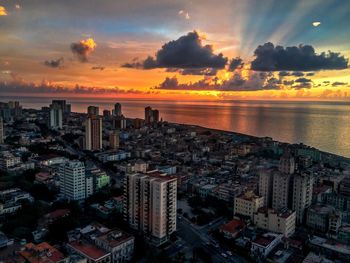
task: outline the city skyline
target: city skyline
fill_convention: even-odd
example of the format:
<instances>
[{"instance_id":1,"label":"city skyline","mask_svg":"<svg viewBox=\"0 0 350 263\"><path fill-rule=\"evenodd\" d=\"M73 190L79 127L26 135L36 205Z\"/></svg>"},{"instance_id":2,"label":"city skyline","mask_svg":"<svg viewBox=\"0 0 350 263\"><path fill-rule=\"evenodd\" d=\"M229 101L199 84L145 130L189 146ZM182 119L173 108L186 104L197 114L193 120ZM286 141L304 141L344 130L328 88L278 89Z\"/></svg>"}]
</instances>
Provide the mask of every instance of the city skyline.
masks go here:
<instances>
[{"instance_id":1,"label":"city skyline","mask_svg":"<svg viewBox=\"0 0 350 263\"><path fill-rule=\"evenodd\" d=\"M149 1L117 1L76 1L72 2L66 1L26 1L0 3L0 42L0 96L88 97L168 99L177 100L273 99L278 100L348 100L350 96L348 60L350 52L348 31L350 3L336 0L322 1L317 0L299 1L222 1L219 5L212 1Z\"/></svg>"}]
</instances>

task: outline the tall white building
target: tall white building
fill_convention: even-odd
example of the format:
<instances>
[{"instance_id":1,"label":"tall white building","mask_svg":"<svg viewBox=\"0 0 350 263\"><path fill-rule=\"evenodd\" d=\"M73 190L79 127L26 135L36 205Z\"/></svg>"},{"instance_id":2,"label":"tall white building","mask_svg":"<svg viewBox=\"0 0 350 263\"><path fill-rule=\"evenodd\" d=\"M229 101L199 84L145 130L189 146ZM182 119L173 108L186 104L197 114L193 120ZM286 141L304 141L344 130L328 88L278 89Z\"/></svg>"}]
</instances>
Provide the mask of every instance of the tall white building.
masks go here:
<instances>
[{"instance_id":1,"label":"tall white building","mask_svg":"<svg viewBox=\"0 0 350 263\"><path fill-rule=\"evenodd\" d=\"M54 103L50 105L50 128L53 129L62 129L63 123L63 111L61 105Z\"/></svg>"},{"instance_id":2,"label":"tall white building","mask_svg":"<svg viewBox=\"0 0 350 263\"><path fill-rule=\"evenodd\" d=\"M293 174L295 171L296 166L295 164L295 160L293 156L289 153L285 153L280 159L279 164L279 171L283 173L289 174Z\"/></svg>"},{"instance_id":3,"label":"tall white building","mask_svg":"<svg viewBox=\"0 0 350 263\"><path fill-rule=\"evenodd\" d=\"M4 142L4 129L3 120L1 116L0 119L0 144L3 144Z\"/></svg>"},{"instance_id":4,"label":"tall white building","mask_svg":"<svg viewBox=\"0 0 350 263\"><path fill-rule=\"evenodd\" d=\"M176 197L177 193L177 179L153 171L146 174L128 174L125 179L124 192L125 197L124 206L124 213L125 219L132 228L138 230L143 233L150 242L156 245L160 245L167 241L172 233L176 232L176 213L177 201Z\"/></svg>"},{"instance_id":5,"label":"tall white building","mask_svg":"<svg viewBox=\"0 0 350 263\"><path fill-rule=\"evenodd\" d=\"M278 210L283 208L287 208L288 206L289 197L291 192L290 188L291 182L291 174L284 173L278 172L280 171L275 171L273 174L273 181L272 202L272 208Z\"/></svg>"},{"instance_id":6,"label":"tall white building","mask_svg":"<svg viewBox=\"0 0 350 263\"><path fill-rule=\"evenodd\" d=\"M265 169L259 171L259 186L258 184L259 194L260 196L264 197L264 206L267 207L271 207L272 203L273 180L273 172L274 171Z\"/></svg>"},{"instance_id":7,"label":"tall white building","mask_svg":"<svg viewBox=\"0 0 350 263\"><path fill-rule=\"evenodd\" d=\"M82 200L86 198L86 182L85 167L83 162L77 161L69 161L59 167L60 190L61 194L65 199L72 200Z\"/></svg>"},{"instance_id":8,"label":"tall white building","mask_svg":"<svg viewBox=\"0 0 350 263\"><path fill-rule=\"evenodd\" d=\"M296 174L294 175L293 186L293 198L292 209L295 210L296 214L296 220L297 224L299 224L303 223L306 209L311 205L312 199L313 183L313 179L312 174L302 173L304 174Z\"/></svg>"}]
</instances>

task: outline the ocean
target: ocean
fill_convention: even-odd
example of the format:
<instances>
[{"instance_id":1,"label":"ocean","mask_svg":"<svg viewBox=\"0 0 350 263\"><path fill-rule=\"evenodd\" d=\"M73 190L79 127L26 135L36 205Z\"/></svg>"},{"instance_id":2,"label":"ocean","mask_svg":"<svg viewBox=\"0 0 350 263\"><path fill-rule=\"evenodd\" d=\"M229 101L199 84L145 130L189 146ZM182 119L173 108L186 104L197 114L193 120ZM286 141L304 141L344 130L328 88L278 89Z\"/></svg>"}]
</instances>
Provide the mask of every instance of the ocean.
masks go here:
<instances>
[{"instance_id":1,"label":"ocean","mask_svg":"<svg viewBox=\"0 0 350 263\"><path fill-rule=\"evenodd\" d=\"M95 105L100 107L100 115L104 109L112 109L114 103L118 102L122 104L123 114L127 117L144 117L144 108L149 105L160 110L160 117L167 121L185 124L193 124L216 129L225 130L261 137L267 136L282 142L301 143L315 147L321 150L344 156L350 158L350 102L302 102L280 101L181 101L155 100L138 100L122 99L118 100L86 99L67 99L67 103L72 103L72 111L85 112L88 105ZM25 108L34 108L39 109L43 106L49 105L51 98L31 98L2 98L0 100L18 99Z\"/></svg>"}]
</instances>

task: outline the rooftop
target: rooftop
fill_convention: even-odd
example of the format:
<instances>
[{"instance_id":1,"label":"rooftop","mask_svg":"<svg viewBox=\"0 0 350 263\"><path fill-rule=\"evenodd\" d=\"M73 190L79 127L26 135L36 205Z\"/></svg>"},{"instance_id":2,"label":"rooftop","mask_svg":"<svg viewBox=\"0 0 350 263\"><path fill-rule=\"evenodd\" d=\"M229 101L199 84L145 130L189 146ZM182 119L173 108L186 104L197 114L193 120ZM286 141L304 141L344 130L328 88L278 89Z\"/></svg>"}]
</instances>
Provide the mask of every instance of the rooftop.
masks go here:
<instances>
[{"instance_id":1,"label":"rooftop","mask_svg":"<svg viewBox=\"0 0 350 263\"><path fill-rule=\"evenodd\" d=\"M226 225L221 226L221 230L226 232L235 233L238 231L242 230L245 226L245 222L237 219L234 219L225 224Z\"/></svg>"},{"instance_id":2,"label":"rooftop","mask_svg":"<svg viewBox=\"0 0 350 263\"><path fill-rule=\"evenodd\" d=\"M78 252L91 259L96 260L101 259L110 255L110 253L106 252L92 244L80 241L81 240L78 240L68 243L68 245Z\"/></svg>"},{"instance_id":3,"label":"rooftop","mask_svg":"<svg viewBox=\"0 0 350 263\"><path fill-rule=\"evenodd\" d=\"M133 236L118 229L114 229L110 231L97 237L97 239L103 242L108 244L108 246L112 247L116 247L120 245L120 244L132 239L133 239Z\"/></svg>"},{"instance_id":4,"label":"rooftop","mask_svg":"<svg viewBox=\"0 0 350 263\"><path fill-rule=\"evenodd\" d=\"M55 248L53 247L49 244L45 242L36 245L32 243L29 243L26 245L24 250L19 252L19 253L27 262L34 263L53 263L58 262L66 258L62 253Z\"/></svg>"}]
</instances>

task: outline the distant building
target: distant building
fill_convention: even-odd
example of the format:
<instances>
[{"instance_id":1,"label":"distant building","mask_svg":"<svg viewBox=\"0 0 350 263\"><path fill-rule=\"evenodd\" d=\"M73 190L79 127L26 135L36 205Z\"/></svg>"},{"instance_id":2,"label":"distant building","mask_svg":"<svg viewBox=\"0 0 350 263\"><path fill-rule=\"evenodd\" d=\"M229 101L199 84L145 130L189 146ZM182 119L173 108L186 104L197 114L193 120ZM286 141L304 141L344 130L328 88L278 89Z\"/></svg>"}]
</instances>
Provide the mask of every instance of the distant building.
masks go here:
<instances>
[{"instance_id":1,"label":"distant building","mask_svg":"<svg viewBox=\"0 0 350 263\"><path fill-rule=\"evenodd\" d=\"M85 150L89 150L91 151L98 150L102 149L102 120L100 117L96 116L90 116L86 119L85 124Z\"/></svg>"},{"instance_id":2,"label":"distant building","mask_svg":"<svg viewBox=\"0 0 350 263\"><path fill-rule=\"evenodd\" d=\"M65 199L72 200L82 200L86 198L86 180L85 167L83 163L78 161L69 161L59 167L59 171L58 171L60 182L60 191L62 195Z\"/></svg>"},{"instance_id":3,"label":"distant building","mask_svg":"<svg viewBox=\"0 0 350 263\"><path fill-rule=\"evenodd\" d=\"M337 234L339 227L340 229L341 223L341 216L340 214L336 212L335 208L331 206L318 204L314 205L310 206L307 211L306 221L306 225L310 228L318 232L325 233L334 234L332 235Z\"/></svg>"},{"instance_id":4,"label":"distant building","mask_svg":"<svg viewBox=\"0 0 350 263\"><path fill-rule=\"evenodd\" d=\"M114 106L113 115L114 116L118 117L122 116L122 107L120 103L116 103Z\"/></svg>"},{"instance_id":5,"label":"distant building","mask_svg":"<svg viewBox=\"0 0 350 263\"><path fill-rule=\"evenodd\" d=\"M98 116L99 114L99 107L93 106L88 106L87 110L87 114L90 116Z\"/></svg>"},{"instance_id":6,"label":"distant building","mask_svg":"<svg viewBox=\"0 0 350 263\"><path fill-rule=\"evenodd\" d=\"M51 129L62 129L63 125L63 111L60 104L51 104L50 107L50 116L49 125Z\"/></svg>"},{"instance_id":7,"label":"distant building","mask_svg":"<svg viewBox=\"0 0 350 263\"><path fill-rule=\"evenodd\" d=\"M312 201L313 183L313 178L311 174L305 173L301 173L303 174L296 174L294 175L293 184L293 196L292 209L296 211L296 218L297 224L300 224L304 222L306 209L310 206Z\"/></svg>"},{"instance_id":8,"label":"distant building","mask_svg":"<svg viewBox=\"0 0 350 263\"><path fill-rule=\"evenodd\" d=\"M258 183L259 195L263 197L264 197L264 206L267 207L272 207L272 201L273 181L273 171L271 170L265 169L259 171L259 185Z\"/></svg>"},{"instance_id":9,"label":"distant building","mask_svg":"<svg viewBox=\"0 0 350 263\"><path fill-rule=\"evenodd\" d=\"M120 140L119 137L119 131L115 130L114 132L113 130L109 136L109 147L112 149L118 149L119 147Z\"/></svg>"},{"instance_id":10,"label":"distant building","mask_svg":"<svg viewBox=\"0 0 350 263\"><path fill-rule=\"evenodd\" d=\"M108 118L112 115L111 114L110 110L105 109L104 111L103 109L103 116L104 118Z\"/></svg>"},{"instance_id":11,"label":"distant building","mask_svg":"<svg viewBox=\"0 0 350 263\"><path fill-rule=\"evenodd\" d=\"M272 208L276 209L277 210L285 208L289 207L288 206L289 200L292 192L291 189L292 181L291 183L292 177L290 173L283 173L279 171L275 171L273 174L273 181L272 202Z\"/></svg>"},{"instance_id":12,"label":"distant building","mask_svg":"<svg viewBox=\"0 0 350 263\"><path fill-rule=\"evenodd\" d=\"M159 111L155 109L153 109L149 106L145 108L145 120L146 124L149 124L159 122Z\"/></svg>"},{"instance_id":13,"label":"distant building","mask_svg":"<svg viewBox=\"0 0 350 263\"><path fill-rule=\"evenodd\" d=\"M118 161L127 159L131 157L131 153L120 150L112 150L110 151L103 152L99 153L96 153L95 155L101 162L105 163L107 162Z\"/></svg>"},{"instance_id":14,"label":"distant building","mask_svg":"<svg viewBox=\"0 0 350 263\"><path fill-rule=\"evenodd\" d=\"M295 171L295 161L294 157L290 154L289 153L285 153L280 159L279 164L279 171L286 174L293 174Z\"/></svg>"},{"instance_id":15,"label":"distant building","mask_svg":"<svg viewBox=\"0 0 350 263\"><path fill-rule=\"evenodd\" d=\"M235 198L234 199L234 215L239 215L248 217L252 219L253 219L254 215L254 213L256 213L260 207L263 207L264 203L264 197L259 196L255 195L252 191L249 191Z\"/></svg>"},{"instance_id":16,"label":"distant building","mask_svg":"<svg viewBox=\"0 0 350 263\"><path fill-rule=\"evenodd\" d=\"M63 113L68 114L71 112L71 105L66 103L66 100L52 100L52 104L55 104L60 106L63 112Z\"/></svg>"},{"instance_id":17,"label":"distant building","mask_svg":"<svg viewBox=\"0 0 350 263\"><path fill-rule=\"evenodd\" d=\"M3 144L4 142L4 126L3 119L0 115L0 144Z\"/></svg>"},{"instance_id":18,"label":"distant building","mask_svg":"<svg viewBox=\"0 0 350 263\"><path fill-rule=\"evenodd\" d=\"M173 177L158 175L160 174L156 172L145 174L130 174L126 175L124 186L125 191L124 216L131 228L138 230L143 233L149 241L156 245L160 245L169 240L171 234L176 231L176 209L177 203L176 199L177 193L177 179Z\"/></svg>"},{"instance_id":19,"label":"distant building","mask_svg":"<svg viewBox=\"0 0 350 263\"><path fill-rule=\"evenodd\" d=\"M278 211L264 207L259 209L254 215L254 224L259 228L278 233L280 233L287 237L291 236L295 231L296 220L296 216L295 212L287 209L283 209Z\"/></svg>"},{"instance_id":20,"label":"distant building","mask_svg":"<svg viewBox=\"0 0 350 263\"><path fill-rule=\"evenodd\" d=\"M339 187L339 194L350 197L350 177L347 177L345 178L340 182Z\"/></svg>"},{"instance_id":21,"label":"distant building","mask_svg":"<svg viewBox=\"0 0 350 263\"><path fill-rule=\"evenodd\" d=\"M126 118L122 115L120 116L115 116L112 120L112 127L115 129L119 129L117 130L124 129L128 126L127 125Z\"/></svg>"}]
</instances>

